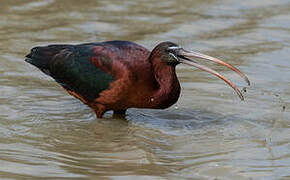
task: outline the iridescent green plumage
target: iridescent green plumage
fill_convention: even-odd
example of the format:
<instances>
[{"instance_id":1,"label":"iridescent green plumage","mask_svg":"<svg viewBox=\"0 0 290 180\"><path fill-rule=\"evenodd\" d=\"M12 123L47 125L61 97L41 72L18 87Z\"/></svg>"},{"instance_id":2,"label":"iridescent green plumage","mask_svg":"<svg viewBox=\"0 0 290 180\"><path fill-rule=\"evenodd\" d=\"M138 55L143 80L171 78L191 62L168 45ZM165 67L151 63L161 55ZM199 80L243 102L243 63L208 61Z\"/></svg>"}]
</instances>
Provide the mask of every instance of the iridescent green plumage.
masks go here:
<instances>
[{"instance_id":1,"label":"iridescent green plumage","mask_svg":"<svg viewBox=\"0 0 290 180\"><path fill-rule=\"evenodd\" d=\"M102 71L102 70L94 65L90 60L92 57L97 56L93 53L93 49L92 45L85 44L76 46L70 45L50 45L52 46L34 48L31 53L26 57L30 58L27 61L32 64L39 68L44 72L52 77L67 90L73 91L85 98L85 99L92 100L96 99L101 91L108 89L111 82L114 81L114 77L111 75ZM108 58L107 61L111 61Z\"/></svg>"}]
</instances>

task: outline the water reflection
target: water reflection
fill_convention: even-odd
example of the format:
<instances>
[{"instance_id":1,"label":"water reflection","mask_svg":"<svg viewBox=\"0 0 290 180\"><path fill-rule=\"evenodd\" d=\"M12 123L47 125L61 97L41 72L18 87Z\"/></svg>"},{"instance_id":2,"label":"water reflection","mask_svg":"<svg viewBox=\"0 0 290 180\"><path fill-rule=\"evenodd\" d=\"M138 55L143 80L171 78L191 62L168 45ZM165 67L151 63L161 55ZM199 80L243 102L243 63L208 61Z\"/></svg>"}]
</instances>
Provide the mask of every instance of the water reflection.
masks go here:
<instances>
[{"instance_id":1,"label":"water reflection","mask_svg":"<svg viewBox=\"0 0 290 180\"><path fill-rule=\"evenodd\" d=\"M81 179L110 178L115 179L130 178L135 179L184 178L207 179L211 178L230 179L270 179L289 178L290 157L289 114L289 68L289 17L290 4L287 0L271 1L244 1L233 3L226 1L190 1L186 0L165 2L161 1L70 1L65 0L61 1L50 0L46 1L29 0L21 1L0 1L0 119L0 178L22 179L57 178ZM182 87L182 94L177 104L166 110L131 109L125 118L112 117L112 112L107 113L103 119L96 119L94 113L87 107L67 94L51 79L41 73L33 67L23 62L23 58L32 46L54 43L73 43L109 40L113 39L130 40L151 48L161 41L171 40L189 49L194 49L219 57L236 66L248 75L252 84L244 94L246 101L242 103L230 88L217 78L198 70L183 66L178 67L178 74ZM245 86L238 76L221 66L210 64L210 66L233 80L241 89Z\"/></svg>"}]
</instances>

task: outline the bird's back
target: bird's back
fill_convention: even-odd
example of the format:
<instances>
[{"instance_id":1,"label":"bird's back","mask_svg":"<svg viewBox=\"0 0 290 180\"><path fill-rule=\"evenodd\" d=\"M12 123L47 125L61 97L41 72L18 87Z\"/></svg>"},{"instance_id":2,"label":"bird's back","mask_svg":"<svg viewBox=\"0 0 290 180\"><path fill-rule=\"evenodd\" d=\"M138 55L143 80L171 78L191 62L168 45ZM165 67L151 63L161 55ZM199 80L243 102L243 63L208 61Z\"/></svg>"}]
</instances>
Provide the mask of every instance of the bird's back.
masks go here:
<instances>
[{"instance_id":1,"label":"bird's back","mask_svg":"<svg viewBox=\"0 0 290 180\"><path fill-rule=\"evenodd\" d=\"M45 73L53 78L67 90L72 91L90 101L92 101L97 98L101 92L110 88L110 84L116 80L116 72L114 72L114 66L120 66L120 64L128 64L125 66L130 66L129 68L137 68L141 67L140 65L145 64L148 68L150 64L146 60L150 53L146 48L131 42L125 41L107 41L109 42L95 43L90 43L75 45L51 45L43 47L36 47L31 50L31 53L26 56L27 57L26 61L37 67ZM126 71L128 67L122 69Z\"/></svg>"}]
</instances>

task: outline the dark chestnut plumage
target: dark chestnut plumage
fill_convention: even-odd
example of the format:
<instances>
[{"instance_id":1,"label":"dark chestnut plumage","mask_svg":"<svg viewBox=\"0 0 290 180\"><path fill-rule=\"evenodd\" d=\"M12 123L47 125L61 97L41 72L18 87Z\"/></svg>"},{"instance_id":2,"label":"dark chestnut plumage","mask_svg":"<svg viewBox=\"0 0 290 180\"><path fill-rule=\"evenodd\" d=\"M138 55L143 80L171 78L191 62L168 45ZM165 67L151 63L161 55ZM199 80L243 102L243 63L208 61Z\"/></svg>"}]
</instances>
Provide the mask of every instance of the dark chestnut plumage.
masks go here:
<instances>
[{"instance_id":1,"label":"dark chestnut plumage","mask_svg":"<svg viewBox=\"0 0 290 180\"><path fill-rule=\"evenodd\" d=\"M180 93L180 85L175 72L176 65L183 63L193 66L213 74L222 79L233 88L243 101L243 97L240 91L229 81L223 76L211 69L195 62L188 58L196 58L210 60L228 67L236 72L250 84L248 78L236 68L220 60L200 53L187 51L172 42L163 42L157 45L151 52L145 48L132 42L124 41L107 41L109 42L78 44L80 45L52 45L41 47L34 47L26 57L26 61L37 67L46 74L53 78L70 94L76 97L89 106L95 111L98 118L102 117L105 112L109 110L113 110L115 114L124 114L128 108L146 108L161 109L166 108L174 104L178 100Z\"/></svg>"}]
</instances>

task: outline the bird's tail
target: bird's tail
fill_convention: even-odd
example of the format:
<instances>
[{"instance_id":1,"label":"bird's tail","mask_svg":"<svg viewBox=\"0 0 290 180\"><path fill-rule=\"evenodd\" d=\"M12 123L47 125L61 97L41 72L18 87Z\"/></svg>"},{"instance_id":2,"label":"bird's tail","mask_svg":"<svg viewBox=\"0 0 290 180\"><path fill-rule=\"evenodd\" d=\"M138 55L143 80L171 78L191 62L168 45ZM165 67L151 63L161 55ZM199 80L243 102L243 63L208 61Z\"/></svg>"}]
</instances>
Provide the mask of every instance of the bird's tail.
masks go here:
<instances>
[{"instance_id":1,"label":"bird's tail","mask_svg":"<svg viewBox=\"0 0 290 180\"><path fill-rule=\"evenodd\" d=\"M69 45L48 45L50 46L36 47L32 48L31 51L26 57L25 61L35 66L41 70L45 73L49 75L50 75L50 66L53 62L54 58L58 53L67 48L69 48Z\"/></svg>"}]
</instances>

